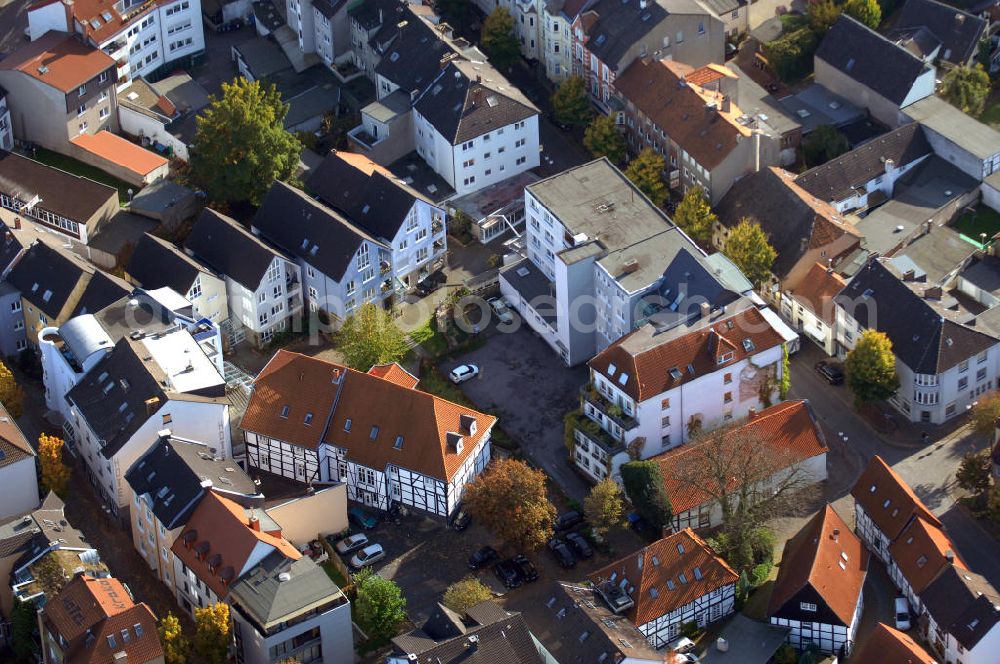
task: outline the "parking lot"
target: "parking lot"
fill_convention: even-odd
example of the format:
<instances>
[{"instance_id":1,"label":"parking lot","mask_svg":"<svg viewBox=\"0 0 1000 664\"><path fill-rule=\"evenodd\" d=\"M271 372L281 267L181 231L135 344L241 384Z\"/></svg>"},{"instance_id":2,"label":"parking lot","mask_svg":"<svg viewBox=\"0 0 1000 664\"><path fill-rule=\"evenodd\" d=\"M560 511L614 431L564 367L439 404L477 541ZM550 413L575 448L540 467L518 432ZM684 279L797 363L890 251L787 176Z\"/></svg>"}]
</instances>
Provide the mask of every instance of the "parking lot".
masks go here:
<instances>
[{"instance_id":1,"label":"parking lot","mask_svg":"<svg viewBox=\"0 0 1000 664\"><path fill-rule=\"evenodd\" d=\"M523 452L547 473L572 499L581 500L589 489L588 484L573 471L567 460L567 452L564 442L563 416L578 405L578 388L589 380L586 366L567 368L547 344L527 328L523 327L511 334L496 330L485 345L447 363L444 368L449 371L461 363L476 364L480 369L480 376L461 385L463 391L479 409L498 415L504 429L521 444Z\"/></svg>"}]
</instances>

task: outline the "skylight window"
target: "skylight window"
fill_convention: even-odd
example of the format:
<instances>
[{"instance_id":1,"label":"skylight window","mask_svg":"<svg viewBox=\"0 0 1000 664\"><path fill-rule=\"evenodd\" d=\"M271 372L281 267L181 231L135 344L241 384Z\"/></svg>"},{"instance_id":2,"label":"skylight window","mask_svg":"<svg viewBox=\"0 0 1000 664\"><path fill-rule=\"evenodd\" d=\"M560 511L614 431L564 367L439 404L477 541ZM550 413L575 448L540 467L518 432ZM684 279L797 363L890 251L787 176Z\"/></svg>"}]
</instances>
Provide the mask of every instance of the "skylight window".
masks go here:
<instances>
[{"instance_id":1,"label":"skylight window","mask_svg":"<svg viewBox=\"0 0 1000 664\"><path fill-rule=\"evenodd\" d=\"M688 580L686 576L683 572L681 572L678 577L679 581L683 584L687 584Z\"/></svg>"},{"instance_id":2,"label":"skylight window","mask_svg":"<svg viewBox=\"0 0 1000 664\"><path fill-rule=\"evenodd\" d=\"M742 341L744 350L747 352L753 352L755 349L755 344L751 339L747 338Z\"/></svg>"},{"instance_id":3,"label":"skylight window","mask_svg":"<svg viewBox=\"0 0 1000 664\"><path fill-rule=\"evenodd\" d=\"M676 586L675 585L674 581L672 579L668 579L666 583L667 586L669 590L674 590Z\"/></svg>"},{"instance_id":4,"label":"skylight window","mask_svg":"<svg viewBox=\"0 0 1000 664\"><path fill-rule=\"evenodd\" d=\"M679 543L677 543L676 547L677 549L679 554L684 555L685 551L683 544Z\"/></svg>"},{"instance_id":5,"label":"skylight window","mask_svg":"<svg viewBox=\"0 0 1000 664\"><path fill-rule=\"evenodd\" d=\"M629 376L627 373L622 373L619 377L618 381L620 385L624 386L627 383Z\"/></svg>"},{"instance_id":6,"label":"skylight window","mask_svg":"<svg viewBox=\"0 0 1000 664\"><path fill-rule=\"evenodd\" d=\"M313 418L313 413L309 412L305 414L304 420L304 424L308 426L309 425L311 425Z\"/></svg>"},{"instance_id":7,"label":"skylight window","mask_svg":"<svg viewBox=\"0 0 1000 664\"><path fill-rule=\"evenodd\" d=\"M612 377L614 376L617 370L616 364L612 363L608 366L608 375Z\"/></svg>"},{"instance_id":8,"label":"skylight window","mask_svg":"<svg viewBox=\"0 0 1000 664\"><path fill-rule=\"evenodd\" d=\"M374 441L377 437L379 432L379 426L375 425L376 426L372 426L370 433L370 439Z\"/></svg>"},{"instance_id":9,"label":"skylight window","mask_svg":"<svg viewBox=\"0 0 1000 664\"><path fill-rule=\"evenodd\" d=\"M700 567L695 567L693 571L694 572L694 576L696 580L701 580L703 577L702 571L701 571Z\"/></svg>"},{"instance_id":10,"label":"skylight window","mask_svg":"<svg viewBox=\"0 0 1000 664\"><path fill-rule=\"evenodd\" d=\"M657 599L659 595L657 590L655 587L651 587L650 589L649 587L649 593L652 599Z\"/></svg>"},{"instance_id":11,"label":"skylight window","mask_svg":"<svg viewBox=\"0 0 1000 664\"><path fill-rule=\"evenodd\" d=\"M352 424L352 422L351 418L347 418L345 421L344 427L344 431L346 432L350 432Z\"/></svg>"},{"instance_id":12,"label":"skylight window","mask_svg":"<svg viewBox=\"0 0 1000 664\"><path fill-rule=\"evenodd\" d=\"M289 415L290 411L290 406L287 405L283 405L280 414L281 417L287 419Z\"/></svg>"},{"instance_id":13,"label":"skylight window","mask_svg":"<svg viewBox=\"0 0 1000 664\"><path fill-rule=\"evenodd\" d=\"M397 436L395 441L394 444L394 448L397 449L401 449L404 441L403 436Z\"/></svg>"}]
</instances>

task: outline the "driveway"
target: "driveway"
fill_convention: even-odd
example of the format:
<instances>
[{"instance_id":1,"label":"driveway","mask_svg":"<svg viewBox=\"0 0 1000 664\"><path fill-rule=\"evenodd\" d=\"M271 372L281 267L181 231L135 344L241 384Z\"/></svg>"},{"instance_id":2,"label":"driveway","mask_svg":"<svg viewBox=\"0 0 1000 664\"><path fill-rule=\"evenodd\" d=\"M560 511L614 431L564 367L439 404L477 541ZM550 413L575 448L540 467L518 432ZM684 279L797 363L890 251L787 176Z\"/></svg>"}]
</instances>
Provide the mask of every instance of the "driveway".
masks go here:
<instances>
[{"instance_id":1,"label":"driveway","mask_svg":"<svg viewBox=\"0 0 1000 664\"><path fill-rule=\"evenodd\" d=\"M564 439L563 415L579 406L578 389L589 379L586 366L567 368L547 344L524 326L515 332L505 333L498 331L481 347L445 364L447 372L459 364L470 363L478 365L481 373L477 379L462 384L463 391L478 408L497 415L504 430L517 440L528 457L541 468L573 499L582 500L590 486L569 466Z\"/></svg>"}]
</instances>

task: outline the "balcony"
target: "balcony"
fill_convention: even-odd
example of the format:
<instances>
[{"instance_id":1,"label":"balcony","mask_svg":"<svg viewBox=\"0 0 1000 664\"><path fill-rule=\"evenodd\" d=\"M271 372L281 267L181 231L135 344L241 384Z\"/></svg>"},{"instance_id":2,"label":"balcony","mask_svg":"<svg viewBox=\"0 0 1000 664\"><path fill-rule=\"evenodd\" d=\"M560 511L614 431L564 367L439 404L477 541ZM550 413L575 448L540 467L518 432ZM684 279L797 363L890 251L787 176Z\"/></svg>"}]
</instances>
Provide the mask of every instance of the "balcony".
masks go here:
<instances>
[{"instance_id":1,"label":"balcony","mask_svg":"<svg viewBox=\"0 0 1000 664\"><path fill-rule=\"evenodd\" d=\"M363 125L360 125L348 132L348 138L362 150L368 151L374 149L375 146L383 140L368 133Z\"/></svg>"},{"instance_id":2,"label":"balcony","mask_svg":"<svg viewBox=\"0 0 1000 664\"><path fill-rule=\"evenodd\" d=\"M444 225L440 217L435 216L432 222L431 227L432 233L436 234L444 230Z\"/></svg>"},{"instance_id":3,"label":"balcony","mask_svg":"<svg viewBox=\"0 0 1000 664\"><path fill-rule=\"evenodd\" d=\"M590 404L603 415L616 424L625 432L629 431L638 427L638 421L634 418L625 414L621 407L613 403L589 384L583 386L580 391L582 402Z\"/></svg>"},{"instance_id":4,"label":"balcony","mask_svg":"<svg viewBox=\"0 0 1000 664\"><path fill-rule=\"evenodd\" d=\"M570 424L573 428L575 434L583 437L603 450L611 456L625 449L624 444L613 437L601 428L599 424L581 413L573 413L571 419Z\"/></svg>"},{"instance_id":5,"label":"balcony","mask_svg":"<svg viewBox=\"0 0 1000 664\"><path fill-rule=\"evenodd\" d=\"M384 275L389 274L392 270L392 266L390 261L386 260L382 260L380 264L380 274Z\"/></svg>"}]
</instances>

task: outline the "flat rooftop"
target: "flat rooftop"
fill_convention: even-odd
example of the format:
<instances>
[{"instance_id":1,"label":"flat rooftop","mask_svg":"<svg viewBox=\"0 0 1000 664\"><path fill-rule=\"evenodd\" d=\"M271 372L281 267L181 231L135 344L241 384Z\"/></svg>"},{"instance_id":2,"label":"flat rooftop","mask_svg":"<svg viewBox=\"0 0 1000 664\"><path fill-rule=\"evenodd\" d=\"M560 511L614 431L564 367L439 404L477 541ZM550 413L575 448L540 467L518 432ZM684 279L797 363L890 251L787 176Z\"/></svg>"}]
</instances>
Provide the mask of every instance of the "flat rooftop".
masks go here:
<instances>
[{"instance_id":1,"label":"flat rooftop","mask_svg":"<svg viewBox=\"0 0 1000 664\"><path fill-rule=\"evenodd\" d=\"M468 214L474 221L478 221L498 212L503 212L505 208L512 208L519 205L523 208L524 194L525 188L534 183L539 181L540 177L529 171L526 171L489 186L483 189L449 201L449 205Z\"/></svg>"},{"instance_id":2,"label":"flat rooftop","mask_svg":"<svg viewBox=\"0 0 1000 664\"><path fill-rule=\"evenodd\" d=\"M784 642L790 630L789 628L775 626L753 620L738 612L723 629L719 636L727 641L729 647L727 652L718 651L713 642L700 661L704 664L767 664Z\"/></svg>"},{"instance_id":3,"label":"flat rooftop","mask_svg":"<svg viewBox=\"0 0 1000 664\"><path fill-rule=\"evenodd\" d=\"M796 119L802 126L803 134L810 132L820 125L827 124L838 126L846 125L865 116L865 112L822 86L818 84L813 84L797 94L784 97L778 100L778 104Z\"/></svg>"},{"instance_id":4,"label":"flat rooftop","mask_svg":"<svg viewBox=\"0 0 1000 664\"><path fill-rule=\"evenodd\" d=\"M412 151L390 164L387 168L402 181L437 205L453 196L455 192L445 180L426 164L416 151Z\"/></svg>"},{"instance_id":5,"label":"flat rooftop","mask_svg":"<svg viewBox=\"0 0 1000 664\"><path fill-rule=\"evenodd\" d=\"M160 335L147 335L141 342L172 383L174 391L184 393L196 393L202 390L224 384L224 380L215 365L207 356L195 340L186 330L178 329Z\"/></svg>"},{"instance_id":6,"label":"flat rooftop","mask_svg":"<svg viewBox=\"0 0 1000 664\"><path fill-rule=\"evenodd\" d=\"M651 203L625 176L606 159L599 159L530 185L527 190L559 220L573 236L580 238L576 243L596 239L610 252L621 250L674 227L668 217Z\"/></svg>"}]
</instances>

